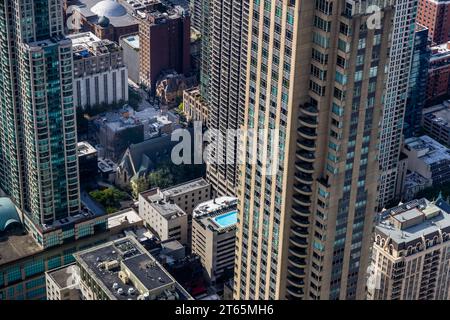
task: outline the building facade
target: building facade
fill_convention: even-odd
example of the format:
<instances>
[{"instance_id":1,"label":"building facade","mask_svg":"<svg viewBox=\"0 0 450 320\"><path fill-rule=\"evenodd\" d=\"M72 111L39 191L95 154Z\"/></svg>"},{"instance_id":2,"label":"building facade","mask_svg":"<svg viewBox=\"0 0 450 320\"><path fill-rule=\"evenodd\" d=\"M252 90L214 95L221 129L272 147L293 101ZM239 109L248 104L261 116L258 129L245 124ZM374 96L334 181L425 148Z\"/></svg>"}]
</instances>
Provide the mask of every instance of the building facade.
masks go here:
<instances>
[{"instance_id":1,"label":"building facade","mask_svg":"<svg viewBox=\"0 0 450 320\"><path fill-rule=\"evenodd\" d=\"M199 204L195 209L193 213L192 232L192 252L198 255L202 264L208 273L210 281L227 280L222 277L232 277L235 260L235 244L237 213L237 199L233 197L228 197L224 196Z\"/></svg>"},{"instance_id":2,"label":"building facade","mask_svg":"<svg viewBox=\"0 0 450 320\"><path fill-rule=\"evenodd\" d=\"M428 76L427 83L427 100L431 101L445 97L449 94L450 82L450 43L446 43L431 47L431 56L429 62Z\"/></svg>"},{"instance_id":3,"label":"building facade","mask_svg":"<svg viewBox=\"0 0 450 320\"><path fill-rule=\"evenodd\" d=\"M52 1L50 6L46 1L21 2L15 1L1 4L2 29L0 38L1 60L4 70L1 76L1 94L4 98L0 103L0 188L10 195L24 212L31 228L35 229L36 238L42 237L40 227L79 213L80 208L75 111L73 100L73 62L71 41L62 35L63 27L62 1ZM17 9L21 11L20 17L14 13Z\"/></svg>"},{"instance_id":4,"label":"building facade","mask_svg":"<svg viewBox=\"0 0 450 320\"><path fill-rule=\"evenodd\" d=\"M128 70L124 62L122 48L115 43L109 40L102 40L91 33L87 32L68 36L72 42L74 61L74 103L77 108L87 109L104 104L125 103L128 101Z\"/></svg>"},{"instance_id":5,"label":"building facade","mask_svg":"<svg viewBox=\"0 0 450 320\"><path fill-rule=\"evenodd\" d=\"M445 0L418 0L418 10L417 21L421 24L425 26L429 29L429 37L434 44L440 44L445 43L450 40L450 3Z\"/></svg>"},{"instance_id":6,"label":"building facade","mask_svg":"<svg viewBox=\"0 0 450 320\"><path fill-rule=\"evenodd\" d=\"M411 67L415 45L415 40L420 41L415 36L415 26L417 10L417 1L413 0L407 1L395 2L395 10L392 18L393 26L391 36L391 44L386 79L386 90L383 105L383 113L380 136L379 161L381 170L379 187L378 208L380 209L396 198L396 188L399 171L399 162L402 143L402 138L405 114L409 89Z\"/></svg>"},{"instance_id":7,"label":"building facade","mask_svg":"<svg viewBox=\"0 0 450 320\"><path fill-rule=\"evenodd\" d=\"M172 69L181 74L188 74L190 70L190 18L189 14L179 7L174 6L167 4L163 4L164 9L147 12L143 15L139 21L140 70L140 82L154 93L156 87L156 83L162 71Z\"/></svg>"},{"instance_id":8,"label":"building facade","mask_svg":"<svg viewBox=\"0 0 450 320\"><path fill-rule=\"evenodd\" d=\"M123 56L124 62L127 67L128 71L128 78L136 84L139 84L139 74L140 66L139 62L140 60L139 53L140 55L139 41L139 37L137 33L133 35L125 36L119 39L119 43L123 50Z\"/></svg>"},{"instance_id":9,"label":"building facade","mask_svg":"<svg viewBox=\"0 0 450 320\"><path fill-rule=\"evenodd\" d=\"M246 157L240 171L239 215L234 285L234 299L365 299L365 272L369 263L368 249L371 243L372 222L376 206L379 165L377 158L384 83L387 79L384 71L391 43L392 21L397 13L392 1L376 2L380 7L380 27L373 28L367 8L372 1L319 1L252 1L249 6L248 42L252 49L248 51L245 128L270 128L279 133L275 144L267 143L273 140L269 133L243 140L242 151ZM269 170L267 159L272 159L271 164L276 170Z\"/></svg>"},{"instance_id":10,"label":"building facade","mask_svg":"<svg viewBox=\"0 0 450 320\"><path fill-rule=\"evenodd\" d=\"M244 116L245 85L243 75L247 63L246 54L248 15L247 11L248 1L235 0L227 2L218 0L209 0L202 3L210 10L203 13L203 24L201 32L206 35L202 40L200 91L202 96L208 104L208 128L210 133L207 138L209 142L207 156L207 180L212 184L213 188L218 195L235 195L238 178L237 174L238 156L238 138L233 131L242 128Z\"/></svg>"},{"instance_id":11,"label":"building facade","mask_svg":"<svg viewBox=\"0 0 450 320\"><path fill-rule=\"evenodd\" d=\"M444 101L443 103L423 110L423 114L422 125L424 130L429 136L450 148L450 101Z\"/></svg>"},{"instance_id":12,"label":"building facade","mask_svg":"<svg viewBox=\"0 0 450 320\"><path fill-rule=\"evenodd\" d=\"M173 203L164 201L157 189L152 189L139 194L139 215L144 219L146 226L159 237L162 241L170 239L175 239L184 245L188 245L188 215L180 207Z\"/></svg>"},{"instance_id":13,"label":"building facade","mask_svg":"<svg viewBox=\"0 0 450 320\"><path fill-rule=\"evenodd\" d=\"M373 258L370 268L371 273L368 284L368 300L448 300L450 296L450 205L440 198L433 202L423 199L414 200L385 211L381 213L381 221L375 229L375 237L372 250Z\"/></svg>"},{"instance_id":14,"label":"building facade","mask_svg":"<svg viewBox=\"0 0 450 320\"><path fill-rule=\"evenodd\" d=\"M404 145L403 152L408 158L408 170L419 174L426 179L428 179L432 185L437 186L450 182L450 152L447 147L444 146L428 136L422 136L420 137L415 137L406 139Z\"/></svg>"},{"instance_id":15,"label":"building facade","mask_svg":"<svg viewBox=\"0 0 450 320\"><path fill-rule=\"evenodd\" d=\"M411 65L408 94L406 105L404 121L403 135L407 138L418 135L421 129L421 125L422 111L425 105L427 89L428 70L430 55L430 50L428 44L428 29L416 23L416 29L414 41L414 48L413 59Z\"/></svg>"}]
</instances>

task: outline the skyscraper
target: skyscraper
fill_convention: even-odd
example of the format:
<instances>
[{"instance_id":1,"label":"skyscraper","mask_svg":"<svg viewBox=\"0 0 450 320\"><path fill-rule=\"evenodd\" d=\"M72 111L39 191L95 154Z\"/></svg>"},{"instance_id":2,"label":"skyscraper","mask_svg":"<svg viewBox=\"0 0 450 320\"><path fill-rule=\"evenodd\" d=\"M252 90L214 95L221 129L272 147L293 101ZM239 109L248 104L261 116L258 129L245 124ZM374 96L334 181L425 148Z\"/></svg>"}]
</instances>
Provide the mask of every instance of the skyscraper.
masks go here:
<instances>
[{"instance_id":1,"label":"skyscraper","mask_svg":"<svg viewBox=\"0 0 450 320\"><path fill-rule=\"evenodd\" d=\"M391 46L387 68L386 89L383 101L383 110L379 157L381 172L380 176L378 209L382 209L390 202L395 200L397 179L399 170L398 165L400 156L404 121L406 105L408 95L409 79L414 49L415 31L415 21L417 10L417 1L413 0L395 1L395 13L393 19L393 28L391 38Z\"/></svg>"},{"instance_id":2,"label":"skyscraper","mask_svg":"<svg viewBox=\"0 0 450 320\"><path fill-rule=\"evenodd\" d=\"M403 135L407 138L418 135L421 129L422 111L425 105L427 90L428 70L430 55L430 49L428 45L428 29L416 23L416 29L414 41L414 49L409 78L409 82L408 95L405 112Z\"/></svg>"},{"instance_id":3,"label":"skyscraper","mask_svg":"<svg viewBox=\"0 0 450 320\"><path fill-rule=\"evenodd\" d=\"M39 228L79 212L80 208L75 107L73 103L73 66L71 41L63 37L63 17L62 2L57 0L14 0L0 3L0 48L2 52L0 59L3 71L0 76L0 90L2 98L0 102L0 187L17 202L26 213L27 226Z\"/></svg>"},{"instance_id":4,"label":"skyscraper","mask_svg":"<svg viewBox=\"0 0 450 320\"><path fill-rule=\"evenodd\" d=\"M379 164L378 160L380 125L386 77L386 65L389 61L393 20L395 16L394 1L310 0L273 1L256 0L250 2L248 34L248 65L246 76L245 125L247 129L269 128L278 131L279 141L276 145L267 144L271 136L255 136L243 142L244 163L241 170L237 243L237 260L235 266L234 299L365 299L366 274L374 215L376 211ZM279 162L277 174L267 174L263 160L255 161L259 150L264 150Z\"/></svg>"}]
</instances>

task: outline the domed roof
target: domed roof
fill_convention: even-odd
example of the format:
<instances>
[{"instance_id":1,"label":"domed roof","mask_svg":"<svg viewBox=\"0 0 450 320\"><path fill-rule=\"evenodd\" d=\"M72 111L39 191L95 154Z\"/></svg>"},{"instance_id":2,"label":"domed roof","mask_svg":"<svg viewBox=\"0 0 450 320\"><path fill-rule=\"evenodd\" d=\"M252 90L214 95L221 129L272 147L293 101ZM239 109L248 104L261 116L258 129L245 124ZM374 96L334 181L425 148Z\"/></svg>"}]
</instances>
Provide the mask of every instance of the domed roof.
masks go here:
<instances>
[{"instance_id":1,"label":"domed roof","mask_svg":"<svg viewBox=\"0 0 450 320\"><path fill-rule=\"evenodd\" d=\"M98 20L98 25L100 25L102 27L108 27L108 26L110 22L108 18L104 16L101 16Z\"/></svg>"},{"instance_id":2,"label":"domed roof","mask_svg":"<svg viewBox=\"0 0 450 320\"><path fill-rule=\"evenodd\" d=\"M117 2L113 0L103 0L94 5L91 9L91 11L101 18L101 16L112 17L119 17L125 15L127 12L125 8L120 4Z\"/></svg>"},{"instance_id":3,"label":"domed roof","mask_svg":"<svg viewBox=\"0 0 450 320\"><path fill-rule=\"evenodd\" d=\"M19 215L15 206L12 201L8 198L2 197L0 197L0 232L3 232L10 225L14 223L22 224Z\"/></svg>"}]
</instances>

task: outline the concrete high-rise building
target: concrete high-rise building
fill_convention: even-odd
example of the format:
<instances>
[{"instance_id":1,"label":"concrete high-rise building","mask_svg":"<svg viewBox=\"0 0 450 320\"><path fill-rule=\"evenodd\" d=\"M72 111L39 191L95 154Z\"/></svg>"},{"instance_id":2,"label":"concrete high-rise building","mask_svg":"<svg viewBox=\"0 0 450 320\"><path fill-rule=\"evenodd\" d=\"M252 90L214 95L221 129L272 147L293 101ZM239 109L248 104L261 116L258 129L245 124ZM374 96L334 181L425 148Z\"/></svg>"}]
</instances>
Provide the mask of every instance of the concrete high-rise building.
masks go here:
<instances>
[{"instance_id":1,"label":"concrete high-rise building","mask_svg":"<svg viewBox=\"0 0 450 320\"><path fill-rule=\"evenodd\" d=\"M445 43L450 40L450 2L447 0L418 0L418 12L417 19L419 23L425 26L429 29L429 38L432 40L433 44L440 44Z\"/></svg>"},{"instance_id":2,"label":"concrete high-rise building","mask_svg":"<svg viewBox=\"0 0 450 320\"><path fill-rule=\"evenodd\" d=\"M74 103L77 108L87 109L104 104L124 104L128 102L128 69L124 62L123 52L121 47L112 41L108 40L102 40L89 31L68 36L72 42L72 46L74 61Z\"/></svg>"},{"instance_id":3,"label":"concrete high-rise building","mask_svg":"<svg viewBox=\"0 0 450 320\"><path fill-rule=\"evenodd\" d=\"M140 15L139 23L140 71L140 82L148 88L154 93L156 88L156 84L163 71L168 70L174 70L178 73L187 74L190 70L191 66L190 59L190 16L184 9L179 6L174 6L167 2L155 7L152 11L148 11Z\"/></svg>"},{"instance_id":4,"label":"concrete high-rise building","mask_svg":"<svg viewBox=\"0 0 450 320\"><path fill-rule=\"evenodd\" d=\"M234 299L364 299L373 221L376 212L379 165L378 160L380 125L386 77L386 66L389 61L394 18L404 12L395 12L395 1L334 1L330 0L304 1L266 1L258 0L249 2L248 30L244 32L248 38L248 66L246 73L245 128L250 129L273 129L244 140L241 148L245 158L241 167L237 240L234 286ZM277 160L276 174L266 169L265 159ZM279 140L276 145L269 143L276 134ZM263 158L256 158L262 150ZM378 5L375 14L372 5Z\"/></svg>"},{"instance_id":5,"label":"concrete high-rise building","mask_svg":"<svg viewBox=\"0 0 450 320\"><path fill-rule=\"evenodd\" d=\"M379 198L378 205L379 209L383 208L390 202L396 198L396 188L399 170L399 163L406 106L409 90L408 92L411 71L411 67L415 46L415 41L421 41L419 37L415 38L415 21L417 10L417 1L413 0L406 1L395 1L395 13L392 19L394 27L391 36L391 45L388 64L386 68L387 73L386 84L386 90L383 99L383 110L381 135L379 153L379 161L381 170L379 188Z\"/></svg>"},{"instance_id":6,"label":"concrete high-rise building","mask_svg":"<svg viewBox=\"0 0 450 320\"><path fill-rule=\"evenodd\" d=\"M62 1L33 0L35 1L11 1L0 4L1 25L0 42L2 72L0 76L0 93L2 97L0 104L0 187L24 210L26 223L29 228L45 226L79 213L80 203L77 152L76 119L73 98L73 62L71 41L63 36L63 14Z\"/></svg>"},{"instance_id":7,"label":"concrete high-rise building","mask_svg":"<svg viewBox=\"0 0 450 320\"><path fill-rule=\"evenodd\" d=\"M450 296L450 205L440 197L434 203L424 199L414 200L385 211L380 214L381 221L376 227L372 252L373 256L370 271L371 272L368 284L368 299L373 300L448 300Z\"/></svg>"},{"instance_id":8,"label":"concrete high-rise building","mask_svg":"<svg viewBox=\"0 0 450 320\"><path fill-rule=\"evenodd\" d=\"M238 138L229 132L242 128L244 115L245 84L242 76L247 62L246 55L247 34L243 32L248 24L247 14L247 0L233 0L228 2L219 0L209 0L208 4L210 11L208 19L204 16L203 20L207 34L206 41L202 43L202 64L207 63L201 67L201 92L208 104L208 129L211 130L209 161L207 165L207 180L211 183L214 190L220 195L236 195L237 173Z\"/></svg>"}]
</instances>

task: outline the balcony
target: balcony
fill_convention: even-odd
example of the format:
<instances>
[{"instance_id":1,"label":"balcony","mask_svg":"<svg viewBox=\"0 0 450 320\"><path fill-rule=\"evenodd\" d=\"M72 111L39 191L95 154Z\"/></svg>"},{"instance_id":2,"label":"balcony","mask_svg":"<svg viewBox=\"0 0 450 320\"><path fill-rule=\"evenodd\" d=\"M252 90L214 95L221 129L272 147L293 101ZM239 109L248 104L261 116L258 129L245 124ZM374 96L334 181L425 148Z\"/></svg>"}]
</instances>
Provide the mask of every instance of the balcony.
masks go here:
<instances>
[{"instance_id":1,"label":"balcony","mask_svg":"<svg viewBox=\"0 0 450 320\"><path fill-rule=\"evenodd\" d=\"M319 112L317 108L308 103L304 104L306 105L300 107L301 112L305 114L306 115L313 116L317 116Z\"/></svg>"},{"instance_id":2,"label":"balcony","mask_svg":"<svg viewBox=\"0 0 450 320\"><path fill-rule=\"evenodd\" d=\"M297 267L302 268L306 267L306 260L304 259L293 256L290 256L288 259L291 264Z\"/></svg>"},{"instance_id":3,"label":"balcony","mask_svg":"<svg viewBox=\"0 0 450 320\"><path fill-rule=\"evenodd\" d=\"M303 184L294 184L294 190L301 194L309 196L312 195L312 190L310 186Z\"/></svg>"},{"instance_id":4,"label":"balcony","mask_svg":"<svg viewBox=\"0 0 450 320\"><path fill-rule=\"evenodd\" d=\"M306 238L295 236L291 236L290 238L290 242L294 245L301 248L307 248L308 244Z\"/></svg>"},{"instance_id":5,"label":"balcony","mask_svg":"<svg viewBox=\"0 0 450 320\"><path fill-rule=\"evenodd\" d=\"M310 151L314 151L316 146L315 147L315 143L313 141L302 139L298 139L297 142L297 146L302 149L304 149Z\"/></svg>"},{"instance_id":6,"label":"balcony","mask_svg":"<svg viewBox=\"0 0 450 320\"><path fill-rule=\"evenodd\" d=\"M303 289L297 288L293 286L288 286L287 289L287 293L293 297L294 299L297 298L303 298L304 294L304 293ZM288 297L288 299L293 299L289 297Z\"/></svg>"},{"instance_id":7,"label":"balcony","mask_svg":"<svg viewBox=\"0 0 450 320\"><path fill-rule=\"evenodd\" d=\"M309 226L309 222L308 218L301 216L294 216L291 218L295 225L302 227L307 227ZM306 210L307 212L306 211L307 215L309 212L310 211Z\"/></svg>"},{"instance_id":8,"label":"balcony","mask_svg":"<svg viewBox=\"0 0 450 320\"><path fill-rule=\"evenodd\" d=\"M294 227L291 229L294 234L300 237L307 237L309 233L308 234L308 229L304 227L300 227L296 226L298 227Z\"/></svg>"},{"instance_id":9,"label":"balcony","mask_svg":"<svg viewBox=\"0 0 450 320\"><path fill-rule=\"evenodd\" d=\"M299 161L295 163L296 168L302 172L309 174L312 174L314 171L313 165L310 163L303 161Z\"/></svg>"},{"instance_id":10,"label":"balcony","mask_svg":"<svg viewBox=\"0 0 450 320\"><path fill-rule=\"evenodd\" d=\"M310 151L297 151L296 154L297 158L299 158L301 160L309 162L314 162L315 158L314 153Z\"/></svg>"},{"instance_id":11,"label":"balcony","mask_svg":"<svg viewBox=\"0 0 450 320\"><path fill-rule=\"evenodd\" d=\"M311 185L313 181L312 175L310 174L299 173L295 173L295 177L298 182L306 184Z\"/></svg>"},{"instance_id":12,"label":"balcony","mask_svg":"<svg viewBox=\"0 0 450 320\"><path fill-rule=\"evenodd\" d=\"M305 259L307 257L307 253L305 248L291 247L293 246L289 247L289 253L290 253L295 256L299 258L301 258Z\"/></svg>"},{"instance_id":13,"label":"balcony","mask_svg":"<svg viewBox=\"0 0 450 320\"><path fill-rule=\"evenodd\" d=\"M304 280L302 279L297 278L292 276L288 276L287 279L290 284L298 288L304 288Z\"/></svg>"},{"instance_id":14,"label":"balcony","mask_svg":"<svg viewBox=\"0 0 450 320\"><path fill-rule=\"evenodd\" d=\"M293 198L294 202L295 202L301 206L304 206L309 207L311 205L311 201L309 197L300 195L295 195Z\"/></svg>"},{"instance_id":15,"label":"balcony","mask_svg":"<svg viewBox=\"0 0 450 320\"><path fill-rule=\"evenodd\" d=\"M294 213L303 217L308 217L310 215L310 211L308 207L301 205L299 206L293 206L292 208Z\"/></svg>"},{"instance_id":16,"label":"balcony","mask_svg":"<svg viewBox=\"0 0 450 320\"><path fill-rule=\"evenodd\" d=\"M297 277L302 277L306 274L305 273L303 268L298 268L293 266L289 266L288 268L288 272L294 276Z\"/></svg>"},{"instance_id":17,"label":"balcony","mask_svg":"<svg viewBox=\"0 0 450 320\"><path fill-rule=\"evenodd\" d=\"M303 126L315 129L316 127L317 129L318 124L317 119L316 121L315 117L308 117L310 116L305 117L301 116L297 119L299 119L299 123L302 127Z\"/></svg>"},{"instance_id":18,"label":"balcony","mask_svg":"<svg viewBox=\"0 0 450 320\"><path fill-rule=\"evenodd\" d=\"M302 137L313 140L317 139L317 134L315 130L310 128L302 127L298 129L297 130L298 134Z\"/></svg>"}]
</instances>

